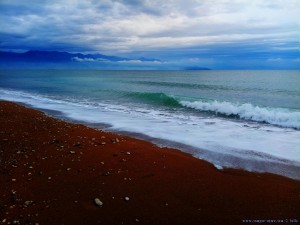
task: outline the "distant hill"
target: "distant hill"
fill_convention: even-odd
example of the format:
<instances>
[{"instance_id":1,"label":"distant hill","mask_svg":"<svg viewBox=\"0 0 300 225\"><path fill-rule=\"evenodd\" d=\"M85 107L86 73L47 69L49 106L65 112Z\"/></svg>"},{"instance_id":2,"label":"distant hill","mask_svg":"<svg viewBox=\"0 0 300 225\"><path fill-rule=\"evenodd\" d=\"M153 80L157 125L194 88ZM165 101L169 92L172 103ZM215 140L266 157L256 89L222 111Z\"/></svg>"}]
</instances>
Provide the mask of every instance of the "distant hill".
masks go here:
<instances>
[{"instance_id":1,"label":"distant hill","mask_svg":"<svg viewBox=\"0 0 300 225\"><path fill-rule=\"evenodd\" d=\"M115 56L109 56L101 54L91 54L73 53L54 51L31 51L33 50L22 53L0 51L0 62L33 62L37 63L42 62L75 62L73 61L82 62L90 62L94 61L103 62L118 62L136 60L145 61L149 62L150 61L160 61L156 59L149 59L145 58L133 59L126 58Z\"/></svg>"},{"instance_id":2,"label":"distant hill","mask_svg":"<svg viewBox=\"0 0 300 225\"><path fill-rule=\"evenodd\" d=\"M4 51L0 51L0 68L36 69L34 68L49 69L96 69L121 70L125 69L140 70L155 70L159 69L166 70L170 69L189 70L209 70L208 68L193 66L185 67L182 65L175 65L169 64L158 59L141 57L139 58L130 58L114 56L110 56L101 54L90 54L74 53L55 51L41 51L31 50L26 52L20 53Z\"/></svg>"}]
</instances>

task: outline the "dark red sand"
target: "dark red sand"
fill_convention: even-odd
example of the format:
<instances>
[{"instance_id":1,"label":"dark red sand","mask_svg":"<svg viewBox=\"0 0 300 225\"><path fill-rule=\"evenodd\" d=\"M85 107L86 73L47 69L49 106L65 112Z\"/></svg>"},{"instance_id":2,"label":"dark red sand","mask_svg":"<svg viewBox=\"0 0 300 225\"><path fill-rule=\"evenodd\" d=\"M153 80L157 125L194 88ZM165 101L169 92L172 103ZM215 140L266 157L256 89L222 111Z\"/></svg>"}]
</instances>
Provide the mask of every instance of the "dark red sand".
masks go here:
<instances>
[{"instance_id":1,"label":"dark red sand","mask_svg":"<svg viewBox=\"0 0 300 225\"><path fill-rule=\"evenodd\" d=\"M115 225L126 224L184 225L215 224L255 224L255 222L245 222L241 220L276 220L259 224L300 224L300 182L276 175L251 173L240 170L217 170L209 163L195 158L177 150L157 147L150 143L119 135L100 131L78 124L67 123L47 116L41 112L8 102L0 102L0 224L37 224L41 225L68 224L92 225L94 224ZM95 197L103 202L103 206L97 206L94 202ZM127 202L124 197L130 197Z\"/></svg>"}]
</instances>

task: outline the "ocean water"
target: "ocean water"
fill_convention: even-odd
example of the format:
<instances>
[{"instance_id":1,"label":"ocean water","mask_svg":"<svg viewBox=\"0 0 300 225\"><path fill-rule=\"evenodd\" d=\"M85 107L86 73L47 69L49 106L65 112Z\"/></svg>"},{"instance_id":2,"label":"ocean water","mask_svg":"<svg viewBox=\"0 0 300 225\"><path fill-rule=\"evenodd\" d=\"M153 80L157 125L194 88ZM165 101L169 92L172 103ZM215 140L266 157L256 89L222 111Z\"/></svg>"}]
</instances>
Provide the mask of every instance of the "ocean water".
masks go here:
<instances>
[{"instance_id":1,"label":"ocean water","mask_svg":"<svg viewBox=\"0 0 300 225\"><path fill-rule=\"evenodd\" d=\"M36 108L47 110L48 113L74 121L79 121L98 128L125 134L149 140L161 146L175 147L213 163L218 169L227 168L241 168L251 171L275 173L300 180L300 71L165 71L109 71L87 70L0 70L0 99L26 103Z\"/></svg>"}]
</instances>

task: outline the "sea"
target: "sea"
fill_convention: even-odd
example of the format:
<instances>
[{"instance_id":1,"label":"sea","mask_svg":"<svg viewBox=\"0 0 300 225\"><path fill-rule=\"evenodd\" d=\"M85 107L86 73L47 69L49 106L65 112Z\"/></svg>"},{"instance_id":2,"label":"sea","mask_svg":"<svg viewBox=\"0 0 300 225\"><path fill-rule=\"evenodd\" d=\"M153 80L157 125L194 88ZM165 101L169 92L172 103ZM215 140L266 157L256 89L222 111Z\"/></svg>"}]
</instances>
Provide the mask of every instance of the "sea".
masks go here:
<instances>
[{"instance_id":1,"label":"sea","mask_svg":"<svg viewBox=\"0 0 300 225\"><path fill-rule=\"evenodd\" d=\"M0 99L19 102L44 111L49 115L73 122L79 122L95 128L118 133L150 141L161 147L177 148L198 158L211 162L217 169L236 168L262 173L266 172L277 174L299 180L300 176L300 70L290 70L263 70L225 70L175 71L114 71L92 70L46 70L38 69L34 70L0 69Z\"/></svg>"}]
</instances>

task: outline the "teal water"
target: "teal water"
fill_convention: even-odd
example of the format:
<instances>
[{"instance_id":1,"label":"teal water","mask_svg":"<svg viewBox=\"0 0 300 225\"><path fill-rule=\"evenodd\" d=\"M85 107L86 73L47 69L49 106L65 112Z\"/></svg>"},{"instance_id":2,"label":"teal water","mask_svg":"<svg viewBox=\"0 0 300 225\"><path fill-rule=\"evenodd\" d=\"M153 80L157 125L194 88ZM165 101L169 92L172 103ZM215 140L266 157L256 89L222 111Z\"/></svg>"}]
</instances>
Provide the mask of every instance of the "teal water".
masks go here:
<instances>
[{"instance_id":1,"label":"teal water","mask_svg":"<svg viewBox=\"0 0 300 225\"><path fill-rule=\"evenodd\" d=\"M273 162L277 160L278 164L297 165L300 161L300 95L300 71L120 71L72 70L0 70L0 99L23 102L35 107L60 111L65 117L89 123L105 123L114 131L123 131L142 134L151 138L171 141L191 147L194 155L200 158L204 158L218 165L230 167L246 167L241 159ZM252 170L256 168L249 166L245 169ZM257 169L263 171L267 169Z\"/></svg>"},{"instance_id":2,"label":"teal water","mask_svg":"<svg viewBox=\"0 0 300 225\"><path fill-rule=\"evenodd\" d=\"M300 71L80 71L58 70L16 70L0 71L0 72L1 87L16 90L21 90L56 96L70 96L93 99L131 102L132 101L149 104L159 101L168 104L163 95L196 101L197 100L209 101L214 100L235 103L250 103L255 106L268 107L275 107L300 110Z\"/></svg>"}]
</instances>

